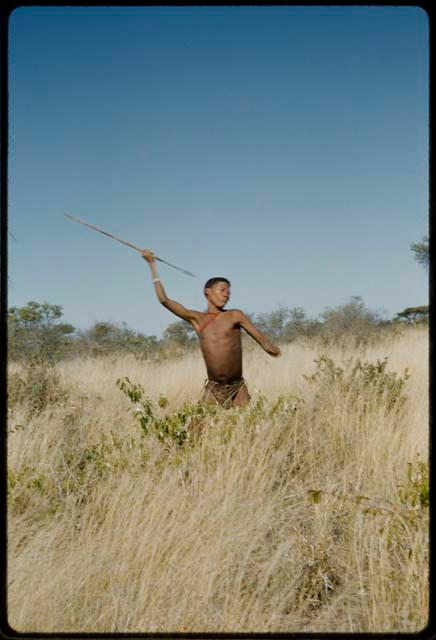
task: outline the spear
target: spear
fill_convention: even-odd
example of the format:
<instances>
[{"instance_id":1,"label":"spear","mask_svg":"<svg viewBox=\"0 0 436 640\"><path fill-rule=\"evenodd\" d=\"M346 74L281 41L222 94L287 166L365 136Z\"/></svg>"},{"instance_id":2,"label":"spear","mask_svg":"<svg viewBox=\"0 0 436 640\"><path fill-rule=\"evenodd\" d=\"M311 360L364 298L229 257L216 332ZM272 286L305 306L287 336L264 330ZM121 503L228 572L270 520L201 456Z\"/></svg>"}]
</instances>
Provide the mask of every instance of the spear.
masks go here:
<instances>
[{"instance_id":1,"label":"spear","mask_svg":"<svg viewBox=\"0 0 436 640\"><path fill-rule=\"evenodd\" d=\"M82 220L69 214L63 214L69 218L79 223L87 226L115 240L132 248L141 253L143 250L135 245L125 240L123 240L108 232L96 226ZM155 255L154 256L155 259L168 265L184 273L193 277L197 277L192 273L184 269L178 267Z\"/></svg>"}]
</instances>

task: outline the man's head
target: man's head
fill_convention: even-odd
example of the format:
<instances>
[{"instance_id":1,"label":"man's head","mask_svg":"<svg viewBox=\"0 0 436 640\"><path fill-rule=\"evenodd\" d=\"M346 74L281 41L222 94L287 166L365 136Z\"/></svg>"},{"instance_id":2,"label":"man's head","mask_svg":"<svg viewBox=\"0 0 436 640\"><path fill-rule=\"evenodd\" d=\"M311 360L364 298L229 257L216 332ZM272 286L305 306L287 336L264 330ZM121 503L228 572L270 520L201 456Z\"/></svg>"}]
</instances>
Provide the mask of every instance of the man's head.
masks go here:
<instances>
[{"instance_id":1,"label":"man's head","mask_svg":"<svg viewBox=\"0 0 436 640\"><path fill-rule=\"evenodd\" d=\"M230 281L226 278L220 277L209 278L204 287L204 293L208 301L215 305L218 308L223 308L230 298Z\"/></svg>"}]
</instances>

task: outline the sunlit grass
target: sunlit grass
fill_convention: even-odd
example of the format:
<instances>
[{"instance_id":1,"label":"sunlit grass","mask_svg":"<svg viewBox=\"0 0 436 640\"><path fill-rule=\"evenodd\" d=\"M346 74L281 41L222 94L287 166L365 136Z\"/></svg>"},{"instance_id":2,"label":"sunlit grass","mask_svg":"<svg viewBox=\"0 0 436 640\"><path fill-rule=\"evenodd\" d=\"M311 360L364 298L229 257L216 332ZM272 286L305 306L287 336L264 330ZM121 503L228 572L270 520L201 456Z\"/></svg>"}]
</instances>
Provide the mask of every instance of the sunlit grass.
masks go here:
<instances>
[{"instance_id":1,"label":"sunlit grass","mask_svg":"<svg viewBox=\"0 0 436 640\"><path fill-rule=\"evenodd\" d=\"M284 347L282 359L272 359L256 347L245 352L244 373L253 399L247 410L214 411L188 421L189 437L181 447L171 436L160 439L155 431L141 429L138 409L115 384L123 376L144 389L141 402L148 402L155 420L187 415L201 394L205 367L198 352L160 363L140 362L132 358L64 362L48 375L44 401L36 410L24 393L11 405L8 427L9 500L8 505L8 612L10 625L18 631L49 632L150 632L154 631L275 632L310 631L377 632L418 631L427 624L428 605L428 334L418 328L383 344L355 351L294 343ZM389 358L385 373L373 375L386 388L389 371L405 381L397 399L389 405L387 391L374 401L376 385L348 394L337 380L319 377L318 361L323 354L350 375L350 358L372 363ZM20 367L10 366L18 378L25 375Z\"/></svg>"}]
</instances>

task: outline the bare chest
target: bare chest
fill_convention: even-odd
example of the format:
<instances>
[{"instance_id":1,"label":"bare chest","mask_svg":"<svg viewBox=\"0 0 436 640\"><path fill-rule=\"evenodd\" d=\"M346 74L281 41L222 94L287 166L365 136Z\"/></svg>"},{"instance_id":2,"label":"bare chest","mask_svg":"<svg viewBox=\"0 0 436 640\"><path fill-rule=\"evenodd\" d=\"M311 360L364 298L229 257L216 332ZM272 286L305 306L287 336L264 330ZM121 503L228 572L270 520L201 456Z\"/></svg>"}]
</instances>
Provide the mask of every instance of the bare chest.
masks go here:
<instances>
[{"instance_id":1,"label":"bare chest","mask_svg":"<svg viewBox=\"0 0 436 640\"><path fill-rule=\"evenodd\" d=\"M239 326L230 310L217 315L205 314L201 320L199 328L199 333L200 339L208 341L211 340L231 339L239 334L240 332Z\"/></svg>"}]
</instances>

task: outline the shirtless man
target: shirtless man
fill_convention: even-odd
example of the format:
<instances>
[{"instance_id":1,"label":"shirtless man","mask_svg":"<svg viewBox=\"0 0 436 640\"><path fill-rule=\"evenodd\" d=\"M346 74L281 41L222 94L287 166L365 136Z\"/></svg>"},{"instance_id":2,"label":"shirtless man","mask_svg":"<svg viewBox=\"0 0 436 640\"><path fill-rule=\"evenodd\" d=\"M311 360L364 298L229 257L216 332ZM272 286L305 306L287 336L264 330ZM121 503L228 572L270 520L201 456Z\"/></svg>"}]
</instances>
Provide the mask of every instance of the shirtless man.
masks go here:
<instances>
[{"instance_id":1,"label":"shirtless man","mask_svg":"<svg viewBox=\"0 0 436 640\"><path fill-rule=\"evenodd\" d=\"M216 403L227 408L231 406L244 406L249 402L250 398L242 373L242 352L240 330L241 326L270 355L276 357L280 355L280 349L274 345L253 325L242 311L235 309L223 310L230 297L230 283L225 277L212 278L206 282L204 289L208 307L206 312L188 309L167 297L157 272L154 254L149 250L144 250L141 255L149 263L156 293L160 303L176 315L191 324L199 337L201 349L206 366L208 378L205 384L205 390L202 401Z\"/></svg>"}]
</instances>

